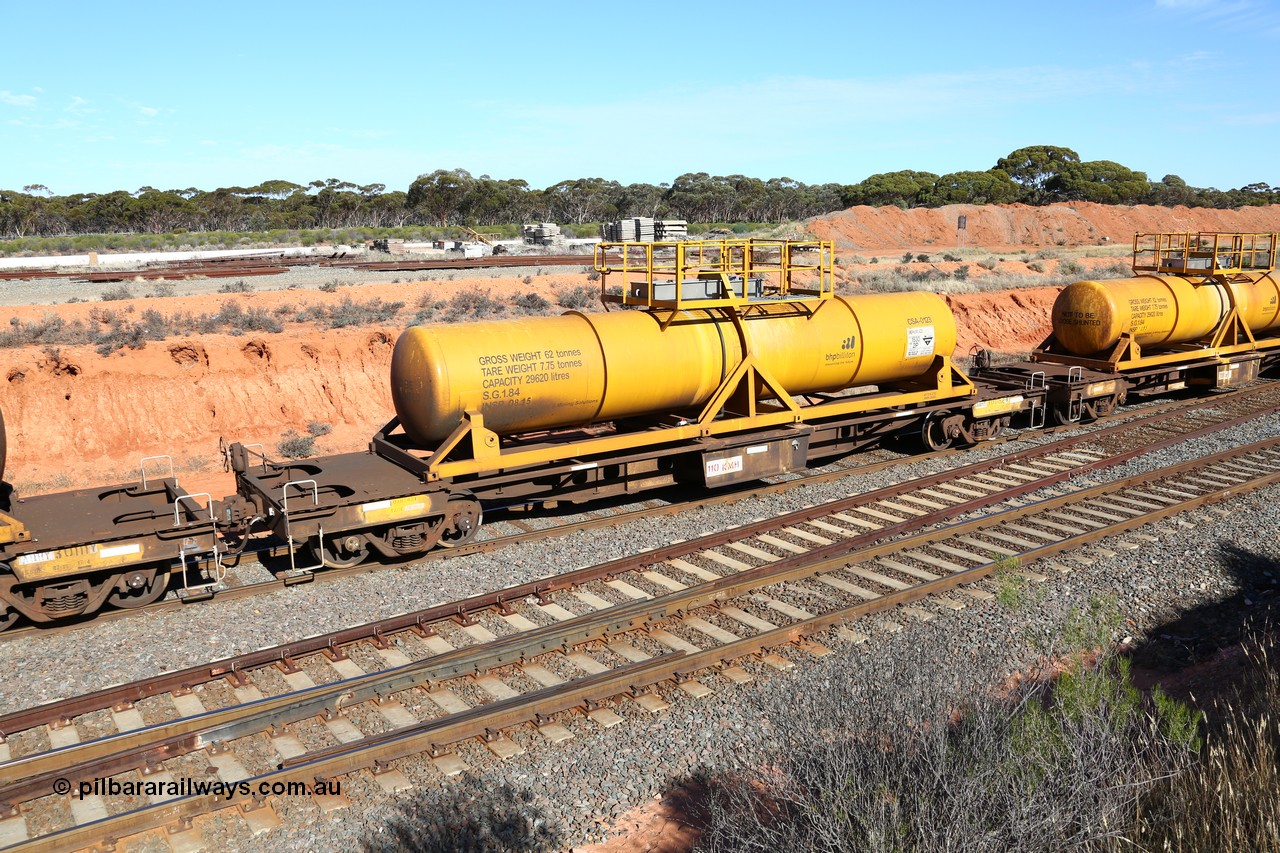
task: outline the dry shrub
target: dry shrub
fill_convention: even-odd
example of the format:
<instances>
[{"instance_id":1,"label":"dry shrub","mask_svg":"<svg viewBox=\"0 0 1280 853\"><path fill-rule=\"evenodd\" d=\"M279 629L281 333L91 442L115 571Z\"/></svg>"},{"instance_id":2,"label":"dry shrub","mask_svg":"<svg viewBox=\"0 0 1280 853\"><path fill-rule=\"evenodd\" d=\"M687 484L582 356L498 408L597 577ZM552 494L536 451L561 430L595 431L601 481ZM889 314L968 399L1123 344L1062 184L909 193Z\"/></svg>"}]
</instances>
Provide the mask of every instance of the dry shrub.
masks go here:
<instances>
[{"instance_id":1,"label":"dry shrub","mask_svg":"<svg viewBox=\"0 0 1280 853\"><path fill-rule=\"evenodd\" d=\"M1120 842L1144 790L1193 761L1199 717L1163 696L1155 704L1144 701L1130 681L1126 661L1110 656L1090 668L1078 664L1055 679L1031 678L1008 690L994 691L986 680L1005 669L1002 662L950 659L921 650L897 660L888 655L859 663L858 677L851 677L848 660L827 662L805 690L778 683L765 690L759 712L769 727L753 754L744 757L747 773L722 771L700 780L708 792L702 848L709 851L1037 851L1070 849L1131 849Z\"/></svg>"},{"instance_id":2,"label":"dry shrub","mask_svg":"<svg viewBox=\"0 0 1280 853\"><path fill-rule=\"evenodd\" d=\"M1137 849L1192 851L1244 850L1253 851L1280 851L1280 725L1280 675L1274 667L1280 650L1280 637L1273 633L1246 641L1247 671L1242 686L1228 698L1212 703L1208 715L1209 725L1199 763L1190 771L1172 777L1149 792L1129 834Z\"/></svg>"},{"instance_id":3,"label":"dry shrub","mask_svg":"<svg viewBox=\"0 0 1280 853\"><path fill-rule=\"evenodd\" d=\"M586 285L580 285L569 289L556 292L556 300L558 305L568 310L579 310L600 304L600 288Z\"/></svg>"},{"instance_id":4,"label":"dry shrub","mask_svg":"<svg viewBox=\"0 0 1280 853\"><path fill-rule=\"evenodd\" d=\"M483 779L468 775L456 781L447 780L397 804L392 815L367 834L361 847L369 853L391 853L395 851L416 851L420 853L453 853L457 851L482 851L496 853L541 853L566 848L563 829L536 803L531 790L490 774Z\"/></svg>"}]
</instances>

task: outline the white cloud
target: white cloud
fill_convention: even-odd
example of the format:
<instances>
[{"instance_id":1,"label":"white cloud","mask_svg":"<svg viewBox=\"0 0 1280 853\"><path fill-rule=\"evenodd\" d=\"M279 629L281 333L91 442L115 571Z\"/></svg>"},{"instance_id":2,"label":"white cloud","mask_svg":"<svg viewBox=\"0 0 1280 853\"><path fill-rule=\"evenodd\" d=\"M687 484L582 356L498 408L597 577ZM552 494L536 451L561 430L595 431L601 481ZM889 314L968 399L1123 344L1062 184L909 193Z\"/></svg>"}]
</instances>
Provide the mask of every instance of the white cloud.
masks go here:
<instances>
[{"instance_id":1,"label":"white cloud","mask_svg":"<svg viewBox=\"0 0 1280 853\"><path fill-rule=\"evenodd\" d=\"M131 110L133 110L146 117L154 117L162 111L158 108L145 105L139 102L129 100L122 98L118 98L119 103Z\"/></svg>"},{"instance_id":2,"label":"white cloud","mask_svg":"<svg viewBox=\"0 0 1280 853\"><path fill-rule=\"evenodd\" d=\"M1234 126L1255 127L1271 126L1280 124L1280 112L1262 112L1260 113L1244 113L1232 115L1224 115L1219 120L1222 124Z\"/></svg>"},{"instance_id":3,"label":"white cloud","mask_svg":"<svg viewBox=\"0 0 1280 853\"><path fill-rule=\"evenodd\" d=\"M1200 22L1225 30L1241 32L1261 33L1268 36L1280 36L1280 14L1271 3L1260 3L1255 0L1156 0L1156 6L1174 13L1183 13Z\"/></svg>"},{"instance_id":4,"label":"white cloud","mask_svg":"<svg viewBox=\"0 0 1280 853\"><path fill-rule=\"evenodd\" d=\"M37 98L32 95L23 95L15 94L7 90L0 90L0 104L23 107L33 107L37 102Z\"/></svg>"}]
</instances>

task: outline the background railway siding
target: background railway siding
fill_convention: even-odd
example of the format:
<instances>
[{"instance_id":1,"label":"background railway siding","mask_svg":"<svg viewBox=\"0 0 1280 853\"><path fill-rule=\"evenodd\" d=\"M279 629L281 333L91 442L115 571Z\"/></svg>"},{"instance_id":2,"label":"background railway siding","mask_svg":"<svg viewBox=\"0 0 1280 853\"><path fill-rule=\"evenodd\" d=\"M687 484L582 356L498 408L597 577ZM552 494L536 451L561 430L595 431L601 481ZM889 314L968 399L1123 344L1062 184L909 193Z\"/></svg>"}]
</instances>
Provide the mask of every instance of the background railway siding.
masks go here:
<instances>
[{"instance_id":1,"label":"background railway siding","mask_svg":"<svg viewBox=\"0 0 1280 853\"><path fill-rule=\"evenodd\" d=\"M915 619L927 619L931 620L937 616L949 612L951 608L945 606L925 607L921 606L912 611L904 611L902 615L906 615L908 624ZM755 597L744 607L761 617L778 621L777 608L769 609L759 597ZM798 595L798 599L793 597L793 601L800 606L810 601L812 590L807 597L803 585L798 585L792 589L792 595ZM699 635L689 635L682 625L672 623L667 627L674 633L684 633L686 639L696 641ZM678 692L680 688L674 688L666 698L668 702L681 699ZM466 691L468 700L477 701L484 697L474 691ZM1115 552L1104 549L1099 550L1101 557L1114 556ZM885 620L879 630L891 630L888 626L896 623ZM774 659L776 663L781 663L781 658L774 656L765 659ZM645 651L655 652L661 650L651 646ZM1051 568L1062 571L1061 565L1057 564ZM268 680L275 678L275 674L267 673ZM364 720L364 725L371 725L370 720ZM705 646L705 636L701 642ZM372 718L375 725L377 717ZM276 689L281 689L279 685L275 685ZM740 633L742 627L738 626L738 630ZM263 687L268 687L264 682ZM641 645L638 641L636 645Z\"/></svg>"}]
</instances>

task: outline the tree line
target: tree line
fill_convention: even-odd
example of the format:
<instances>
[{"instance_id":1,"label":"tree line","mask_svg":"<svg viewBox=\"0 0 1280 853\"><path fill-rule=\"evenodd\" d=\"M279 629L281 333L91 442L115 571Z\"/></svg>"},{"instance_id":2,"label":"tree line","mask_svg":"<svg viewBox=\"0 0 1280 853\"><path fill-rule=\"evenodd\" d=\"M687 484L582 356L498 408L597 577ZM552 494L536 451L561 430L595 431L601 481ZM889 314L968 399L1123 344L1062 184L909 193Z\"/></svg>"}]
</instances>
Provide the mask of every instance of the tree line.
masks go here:
<instances>
[{"instance_id":1,"label":"tree line","mask_svg":"<svg viewBox=\"0 0 1280 853\"><path fill-rule=\"evenodd\" d=\"M1029 146L1012 152L986 171L961 171L943 175L911 170L875 174L856 184L808 184L785 177L765 180L739 175L683 174L666 184L630 183L594 178L568 179L539 190L524 180L473 176L464 169L438 170L417 177L406 190L390 190L382 183L360 185L333 178L302 184L277 179L249 187L158 189L147 185L134 192L82 193L61 196L38 184L0 192L0 237L14 237L112 233L164 234L179 231L266 231L278 229L384 227L454 224L480 226L536 221L581 224L631 216L684 219L693 222L785 222L859 205L911 207L931 207L960 203L976 204L1089 202L1229 208L1280 202L1280 189L1261 182L1230 190L1192 187L1175 174L1151 182L1144 173L1111 161L1084 161L1073 149L1057 146Z\"/></svg>"}]
</instances>

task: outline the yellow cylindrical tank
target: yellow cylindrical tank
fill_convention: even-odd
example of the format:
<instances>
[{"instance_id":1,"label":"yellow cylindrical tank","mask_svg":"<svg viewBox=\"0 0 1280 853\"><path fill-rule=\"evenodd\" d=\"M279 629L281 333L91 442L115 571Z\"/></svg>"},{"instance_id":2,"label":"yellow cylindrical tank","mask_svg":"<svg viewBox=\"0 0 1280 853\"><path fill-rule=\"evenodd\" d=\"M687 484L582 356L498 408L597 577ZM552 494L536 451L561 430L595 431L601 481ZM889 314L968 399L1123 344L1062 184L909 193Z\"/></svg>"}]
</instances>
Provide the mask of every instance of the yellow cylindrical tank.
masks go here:
<instances>
[{"instance_id":1,"label":"yellow cylindrical tank","mask_svg":"<svg viewBox=\"0 0 1280 853\"><path fill-rule=\"evenodd\" d=\"M1052 329L1057 340L1069 351L1079 355L1091 355L1112 348L1126 331L1144 348L1155 348L1195 341L1211 333L1235 305L1243 322L1256 337L1280 330L1280 281L1269 273L1249 273L1227 282L1210 281L1202 283L1181 277L1152 275L1113 281L1082 281L1071 284L1059 294L1052 309Z\"/></svg>"},{"instance_id":2,"label":"yellow cylindrical tank","mask_svg":"<svg viewBox=\"0 0 1280 853\"><path fill-rule=\"evenodd\" d=\"M391 388L395 410L407 434L422 445L437 444L453 431L468 409L483 412L486 427L502 434L572 426L688 409L705 403L744 357L744 348L733 322L717 312L697 310L682 313L663 330L663 315L642 311L620 311L410 328L399 337L391 362ZM956 344L955 320L946 302L932 293L900 293L829 299L811 315L782 303L762 305L741 320L746 347L769 374L794 395L918 377L928 370L936 354L949 355Z\"/></svg>"}]
</instances>

